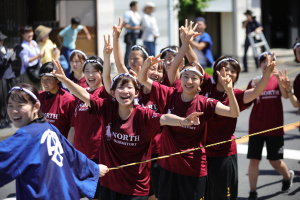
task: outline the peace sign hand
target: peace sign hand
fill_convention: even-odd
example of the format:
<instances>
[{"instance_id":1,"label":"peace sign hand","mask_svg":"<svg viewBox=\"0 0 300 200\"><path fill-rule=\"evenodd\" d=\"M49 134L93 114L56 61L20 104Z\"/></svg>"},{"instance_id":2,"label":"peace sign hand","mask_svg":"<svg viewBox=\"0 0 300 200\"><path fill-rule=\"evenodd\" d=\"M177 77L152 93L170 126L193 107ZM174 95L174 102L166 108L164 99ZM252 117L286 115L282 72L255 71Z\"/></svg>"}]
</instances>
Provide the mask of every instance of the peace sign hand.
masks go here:
<instances>
[{"instance_id":1,"label":"peace sign hand","mask_svg":"<svg viewBox=\"0 0 300 200\"><path fill-rule=\"evenodd\" d=\"M269 59L268 53L265 53L266 57L267 65L265 72L267 72L272 73L274 70L277 64L275 60L274 62L275 53L274 51L272 55L270 60L270 57ZM276 72L275 70L275 74L276 76Z\"/></svg>"},{"instance_id":2,"label":"peace sign hand","mask_svg":"<svg viewBox=\"0 0 300 200\"><path fill-rule=\"evenodd\" d=\"M119 17L119 23L118 25L114 25L113 28L113 38L119 38L120 35L122 30L125 25L125 20L126 22L125 18L122 23L121 21L121 17Z\"/></svg>"},{"instance_id":3,"label":"peace sign hand","mask_svg":"<svg viewBox=\"0 0 300 200\"><path fill-rule=\"evenodd\" d=\"M282 85L286 90L287 92L290 91L291 91L291 86L290 81L287 75L287 70L285 67L285 76L283 76L283 74L279 69L280 77L280 81Z\"/></svg>"},{"instance_id":4,"label":"peace sign hand","mask_svg":"<svg viewBox=\"0 0 300 200\"><path fill-rule=\"evenodd\" d=\"M185 27L181 26L179 30L180 30L180 37L183 43L183 41L185 41L189 42L193 40L196 36L203 34L201 33L195 32L196 28L197 28L197 24L195 24L194 28L193 26L194 22L190 21L190 25L188 27L188 21L186 18L185 23Z\"/></svg>"},{"instance_id":5,"label":"peace sign hand","mask_svg":"<svg viewBox=\"0 0 300 200\"><path fill-rule=\"evenodd\" d=\"M225 68L223 67L221 70L221 72L217 71L216 71L218 76L218 80L222 85L224 88L226 92L231 91L233 88L232 80L228 75L226 76Z\"/></svg>"},{"instance_id":6,"label":"peace sign hand","mask_svg":"<svg viewBox=\"0 0 300 200\"><path fill-rule=\"evenodd\" d=\"M63 69L58 60L56 60L52 59L52 61L55 66L56 70L52 70L54 71L50 73L54 75L53 76L57 77L59 81L63 81L62 82L68 78L66 76Z\"/></svg>"},{"instance_id":7,"label":"peace sign hand","mask_svg":"<svg viewBox=\"0 0 300 200\"><path fill-rule=\"evenodd\" d=\"M108 35L108 40L106 40L106 36L104 34L104 40L105 44L103 52L104 56L110 56L111 52L112 54L113 48L110 43L110 35Z\"/></svg>"},{"instance_id":8,"label":"peace sign hand","mask_svg":"<svg viewBox=\"0 0 300 200\"><path fill-rule=\"evenodd\" d=\"M147 68L147 69L151 66L152 66L157 63L164 61L164 59L158 60L160 58L161 54L161 52L159 55L155 57L151 56L148 57L145 61L142 67L143 68Z\"/></svg>"}]
</instances>

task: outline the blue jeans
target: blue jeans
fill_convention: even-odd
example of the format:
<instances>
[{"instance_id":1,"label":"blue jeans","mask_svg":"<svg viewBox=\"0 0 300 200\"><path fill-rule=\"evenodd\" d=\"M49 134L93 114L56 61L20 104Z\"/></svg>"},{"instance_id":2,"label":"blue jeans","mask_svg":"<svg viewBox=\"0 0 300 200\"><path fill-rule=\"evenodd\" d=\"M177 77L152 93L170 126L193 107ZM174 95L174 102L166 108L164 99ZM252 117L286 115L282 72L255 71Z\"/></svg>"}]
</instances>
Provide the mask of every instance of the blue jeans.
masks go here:
<instances>
[{"instance_id":1,"label":"blue jeans","mask_svg":"<svg viewBox=\"0 0 300 200\"><path fill-rule=\"evenodd\" d=\"M247 71L248 71L247 60L247 52L250 45L250 42L247 36L246 37L244 47L244 55L243 60L244 70ZM258 61L256 57L254 55L254 58L257 70L259 68ZM258 42L254 37L254 42L256 43Z\"/></svg>"},{"instance_id":2,"label":"blue jeans","mask_svg":"<svg viewBox=\"0 0 300 200\"><path fill-rule=\"evenodd\" d=\"M73 50L74 49L70 49L68 48L63 46L62 49L62 53L64 56L68 63L68 69L66 70L65 71L67 77L69 75L71 71L70 60L70 55Z\"/></svg>"},{"instance_id":3,"label":"blue jeans","mask_svg":"<svg viewBox=\"0 0 300 200\"><path fill-rule=\"evenodd\" d=\"M150 42L144 41L144 46L146 46L149 52L149 56L155 56L155 42Z\"/></svg>"}]
</instances>

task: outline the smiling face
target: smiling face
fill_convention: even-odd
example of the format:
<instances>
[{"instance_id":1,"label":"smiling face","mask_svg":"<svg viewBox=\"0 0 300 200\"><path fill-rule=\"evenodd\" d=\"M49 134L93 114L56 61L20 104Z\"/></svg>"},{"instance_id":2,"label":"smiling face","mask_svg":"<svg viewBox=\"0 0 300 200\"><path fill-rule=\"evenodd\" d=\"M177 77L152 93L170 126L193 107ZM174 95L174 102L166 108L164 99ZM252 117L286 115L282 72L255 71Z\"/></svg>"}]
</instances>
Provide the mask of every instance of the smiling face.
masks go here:
<instances>
[{"instance_id":1,"label":"smiling face","mask_svg":"<svg viewBox=\"0 0 300 200\"><path fill-rule=\"evenodd\" d=\"M32 30L31 31L27 31L23 34L22 35L23 39L28 42L30 42L33 38L33 36L34 34Z\"/></svg>"},{"instance_id":2,"label":"smiling face","mask_svg":"<svg viewBox=\"0 0 300 200\"><path fill-rule=\"evenodd\" d=\"M59 86L59 80L58 80L51 76L47 76L45 75L41 77L41 83L45 89L45 91L49 92L53 94L56 94L57 90L58 92Z\"/></svg>"},{"instance_id":3,"label":"smiling face","mask_svg":"<svg viewBox=\"0 0 300 200\"><path fill-rule=\"evenodd\" d=\"M232 80L232 82L235 82L237 77L237 72L229 63L224 67L225 69L226 76L229 76Z\"/></svg>"},{"instance_id":4,"label":"smiling face","mask_svg":"<svg viewBox=\"0 0 300 200\"><path fill-rule=\"evenodd\" d=\"M165 58L164 56L164 61L163 62L165 63L166 67L166 71L168 71L175 57L175 56L171 54L168 52L167 51Z\"/></svg>"},{"instance_id":5,"label":"smiling face","mask_svg":"<svg viewBox=\"0 0 300 200\"><path fill-rule=\"evenodd\" d=\"M142 66L144 62L143 54L141 50L134 50L136 51L131 51L129 57L128 62L130 63L128 63L131 69L137 73L139 73L141 65Z\"/></svg>"},{"instance_id":6,"label":"smiling face","mask_svg":"<svg viewBox=\"0 0 300 200\"><path fill-rule=\"evenodd\" d=\"M111 90L111 95L116 99L120 106L121 105L126 107L128 106L132 106L133 104L134 99L138 96L138 92L135 88L134 83L131 81L126 82L128 83L122 84L122 80L118 82L115 90Z\"/></svg>"},{"instance_id":7,"label":"smiling face","mask_svg":"<svg viewBox=\"0 0 300 200\"><path fill-rule=\"evenodd\" d=\"M185 71L181 76L181 85L183 89L183 92L189 94L196 94L197 90L200 91L200 87L201 81L200 77L194 72L192 71Z\"/></svg>"},{"instance_id":8,"label":"smiling face","mask_svg":"<svg viewBox=\"0 0 300 200\"><path fill-rule=\"evenodd\" d=\"M154 81L157 82L161 82L163 78L164 74L163 70L161 67L160 69L158 63L152 66L148 69L147 74L148 78L149 78Z\"/></svg>"},{"instance_id":9,"label":"smiling face","mask_svg":"<svg viewBox=\"0 0 300 200\"><path fill-rule=\"evenodd\" d=\"M76 73L82 73L83 69L83 63L76 54L70 61L70 63L71 67L75 74Z\"/></svg>"},{"instance_id":10,"label":"smiling face","mask_svg":"<svg viewBox=\"0 0 300 200\"><path fill-rule=\"evenodd\" d=\"M10 98L8 100L7 114L8 113L10 119L16 128L20 128L27 125L32 121L38 117L38 112L40 105L41 104L37 103L33 106L31 103L27 102L21 102L15 101Z\"/></svg>"},{"instance_id":11,"label":"smiling face","mask_svg":"<svg viewBox=\"0 0 300 200\"><path fill-rule=\"evenodd\" d=\"M85 79L88 84L89 85L91 90L97 89L98 88L102 86L102 76L101 72L97 71L90 63L87 63L85 66L84 73Z\"/></svg>"}]
</instances>

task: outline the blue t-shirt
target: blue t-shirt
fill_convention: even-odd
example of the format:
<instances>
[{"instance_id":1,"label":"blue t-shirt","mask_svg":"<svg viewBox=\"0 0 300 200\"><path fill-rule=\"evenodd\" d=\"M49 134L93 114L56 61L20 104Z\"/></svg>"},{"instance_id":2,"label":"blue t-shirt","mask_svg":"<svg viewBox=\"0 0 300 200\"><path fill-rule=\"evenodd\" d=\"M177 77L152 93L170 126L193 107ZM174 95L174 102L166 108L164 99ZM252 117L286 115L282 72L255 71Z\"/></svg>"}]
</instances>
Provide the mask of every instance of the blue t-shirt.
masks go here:
<instances>
[{"instance_id":1,"label":"blue t-shirt","mask_svg":"<svg viewBox=\"0 0 300 200\"><path fill-rule=\"evenodd\" d=\"M194 41L198 42L198 43L202 42L206 42L207 44L207 46L200 52L199 51L194 49L195 52L198 57L199 61L199 63L205 67L212 67L214 61L212 53L212 47L213 43L210 36L207 32L204 32L203 34L196 37L195 37ZM202 52L206 59L205 60L199 59L199 56L197 55Z\"/></svg>"},{"instance_id":2,"label":"blue t-shirt","mask_svg":"<svg viewBox=\"0 0 300 200\"><path fill-rule=\"evenodd\" d=\"M75 49L76 45L75 44L78 32L80 32L82 29L82 25L78 25L77 28L74 29L73 30L71 25L69 25L59 32L59 34L62 38L63 36L63 46L70 49Z\"/></svg>"},{"instance_id":3,"label":"blue t-shirt","mask_svg":"<svg viewBox=\"0 0 300 200\"><path fill-rule=\"evenodd\" d=\"M17 199L41 199L45 200L76 199L80 199L80 193L92 200L96 191L97 184L99 177L99 166L90 160L83 154L75 149L67 140L64 136L62 136L56 127L47 122L34 122L19 129L14 135L0 143L0 187L16 179L16 191Z\"/></svg>"}]
</instances>

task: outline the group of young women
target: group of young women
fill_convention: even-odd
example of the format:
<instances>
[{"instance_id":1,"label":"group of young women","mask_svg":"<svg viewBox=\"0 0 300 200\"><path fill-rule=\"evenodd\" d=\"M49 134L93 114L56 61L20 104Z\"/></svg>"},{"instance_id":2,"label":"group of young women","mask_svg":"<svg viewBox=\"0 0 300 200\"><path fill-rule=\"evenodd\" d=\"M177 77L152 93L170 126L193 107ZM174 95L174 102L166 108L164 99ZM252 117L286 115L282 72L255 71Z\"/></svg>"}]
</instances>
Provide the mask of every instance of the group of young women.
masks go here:
<instances>
[{"instance_id":1,"label":"group of young women","mask_svg":"<svg viewBox=\"0 0 300 200\"><path fill-rule=\"evenodd\" d=\"M258 59L264 75L251 81L247 90L233 89L241 70L238 60L230 56L222 56L215 61L213 76L208 75L199 64L190 44L194 37L201 34L196 32L192 22L180 28L181 48L170 46L163 49L157 57L149 56L146 48L138 45L132 47L129 57L130 72L126 68L118 40L124 24L119 18L119 24L113 27L113 46L110 42L110 36L104 37L105 45L102 59L95 56L88 57L81 51L75 50L71 53L70 60L73 73L67 78L58 61L45 63L40 69L41 83L45 90L39 93L29 84L21 84L13 88L8 95L8 113L13 123L20 128L17 133L10 138L0 143L0 186L17 178L17 193L20 197L28 195L33 198L50 199L79 199L79 193L89 198L111 200L134 200L159 199L167 200L214 199L236 199L238 191L237 150L235 141L196 151L192 151L179 155L109 171L109 168L185 151L234 138L234 134L239 113L254 104L250 119L250 133L281 126L283 116L280 95L297 103L297 99L291 93L288 77L280 76L276 68L276 60L275 55L262 54ZM273 142L273 134L281 136L276 141L278 148L282 148L283 138L283 129L268 135L250 137L248 159L250 157L249 176L251 190L255 193L258 167L264 140ZM269 160L273 167L282 174L285 180L292 180L294 173L288 171L280 155L274 155L277 147L271 147ZM112 80L110 74L110 57L113 51L118 73ZM266 113L270 106L281 107L275 111L273 120ZM56 188L61 186L54 184L61 179L62 191L56 193ZM300 61L300 42L295 48ZM45 149L45 139L49 148L44 151L38 149ZM184 56L188 58L188 64L184 63ZM256 148L258 141L262 144L260 148ZM67 189L63 189L68 184L73 185ZM20 153L12 156L15 150ZM287 191L290 186L282 191Z\"/></svg>"}]
</instances>

